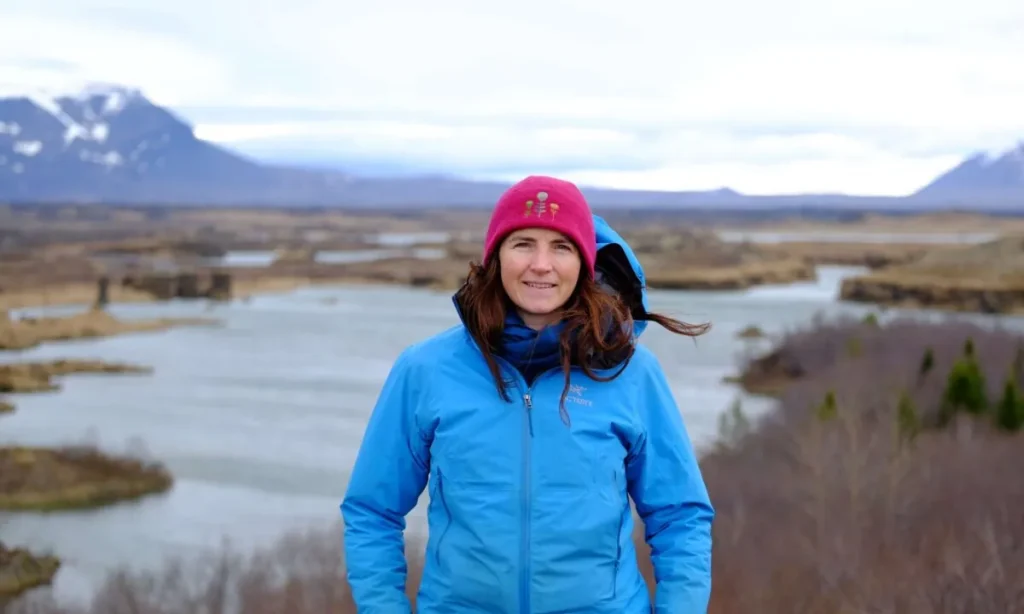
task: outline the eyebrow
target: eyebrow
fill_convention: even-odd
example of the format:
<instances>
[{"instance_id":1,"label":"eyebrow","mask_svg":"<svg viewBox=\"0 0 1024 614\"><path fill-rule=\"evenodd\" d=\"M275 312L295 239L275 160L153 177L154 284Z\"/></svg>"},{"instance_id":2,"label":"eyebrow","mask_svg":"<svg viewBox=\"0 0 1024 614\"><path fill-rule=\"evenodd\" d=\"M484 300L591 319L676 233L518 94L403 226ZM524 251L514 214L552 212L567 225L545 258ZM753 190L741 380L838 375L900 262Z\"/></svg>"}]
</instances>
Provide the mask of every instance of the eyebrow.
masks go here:
<instances>
[{"instance_id":1,"label":"eyebrow","mask_svg":"<svg viewBox=\"0 0 1024 614\"><path fill-rule=\"evenodd\" d=\"M533 243L537 242L536 238L526 235L512 234L509 238L510 241L523 241ZM559 245L566 245L574 248L575 247L571 240L564 238L556 238L551 241L552 244Z\"/></svg>"}]
</instances>

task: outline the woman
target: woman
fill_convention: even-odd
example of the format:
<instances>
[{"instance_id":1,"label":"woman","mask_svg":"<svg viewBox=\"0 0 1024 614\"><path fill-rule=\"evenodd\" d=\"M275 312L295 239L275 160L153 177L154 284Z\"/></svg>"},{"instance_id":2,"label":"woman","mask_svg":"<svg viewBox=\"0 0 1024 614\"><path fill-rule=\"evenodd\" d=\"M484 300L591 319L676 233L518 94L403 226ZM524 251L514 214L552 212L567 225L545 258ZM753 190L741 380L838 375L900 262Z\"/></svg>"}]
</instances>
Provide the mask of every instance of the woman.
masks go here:
<instances>
[{"instance_id":1,"label":"woman","mask_svg":"<svg viewBox=\"0 0 1024 614\"><path fill-rule=\"evenodd\" d=\"M344 544L348 581L361 614L410 613L403 542L404 520L429 482L428 540L416 607L419 614L508 613L638 614L651 612L650 598L636 562L630 496L644 522L657 582L654 604L656 613L695 614L706 612L710 591L711 527L714 513L689 439L665 376L652 353L635 342L650 320L685 336L704 331L648 311L643 271L631 248L600 218L592 215L585 198L573 184L555 178L531 176L511 187L497 202L489 225L482 260L453 299L462 324L406 349L397 359L370 418L343 503Z\"/></svg>"}]
</instances>

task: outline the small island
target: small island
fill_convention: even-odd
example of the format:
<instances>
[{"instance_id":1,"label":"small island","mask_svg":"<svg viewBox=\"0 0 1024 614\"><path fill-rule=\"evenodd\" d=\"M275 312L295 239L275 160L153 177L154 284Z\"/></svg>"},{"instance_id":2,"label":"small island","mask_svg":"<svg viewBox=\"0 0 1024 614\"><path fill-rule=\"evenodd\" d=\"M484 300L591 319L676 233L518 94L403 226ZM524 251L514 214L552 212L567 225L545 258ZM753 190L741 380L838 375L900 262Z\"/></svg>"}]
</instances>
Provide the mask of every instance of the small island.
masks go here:
<instances>
[{"instance_id":1,"label":"small island","mask_svg":"<svg viewBox=\"0 0 1024 614\"><path fill-rule=\"evenodd\" d=\"M0 511L47 511L92 508L166 491L173 485L173 478L162 465L148 463L138 459L111 457L91 448L78 447L48 448L15 446L0 448Z\"/></svg>"}]
</instances>

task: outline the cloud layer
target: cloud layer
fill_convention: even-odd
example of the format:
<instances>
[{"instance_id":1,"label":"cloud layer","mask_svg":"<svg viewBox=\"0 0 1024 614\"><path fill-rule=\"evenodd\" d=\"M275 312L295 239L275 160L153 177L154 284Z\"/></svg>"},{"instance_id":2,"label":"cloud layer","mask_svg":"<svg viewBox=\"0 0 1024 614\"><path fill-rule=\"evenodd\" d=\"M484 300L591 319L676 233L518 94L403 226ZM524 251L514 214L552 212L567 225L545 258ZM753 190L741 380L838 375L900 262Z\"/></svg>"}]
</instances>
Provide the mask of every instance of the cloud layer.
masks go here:
<instances>
[{"instance_id":1,"label":"cloud layer","mask_svg":"<svg viewBox=\"0 0 1024 614\"><path fill-rule=\"evenodd\" d=\"M870 0L854 3L815 0L733 0L704 4L641 0L630 4L605 0L523 0L501 4L451 0L426 4L409 0L381 0L361 6L324 0L220 0L216 2L139 3L132 10L98 0L15 0L0 7L0 88L16 90L31 86L68 88L88 79L137 85L154 101L171 106L196 125L198 135L262 157L351 161L363 160L485 177L513 177L525 172L556 172L590 184L636 187L700 189L728 186L749 193L825 191L882 194L909 193L975 150L1004 148L1024 137L1024 36L1024 4L1016 0L980 0L968 5L941 0L925 5L915 0Z\"/></svg>"}]
</instances>

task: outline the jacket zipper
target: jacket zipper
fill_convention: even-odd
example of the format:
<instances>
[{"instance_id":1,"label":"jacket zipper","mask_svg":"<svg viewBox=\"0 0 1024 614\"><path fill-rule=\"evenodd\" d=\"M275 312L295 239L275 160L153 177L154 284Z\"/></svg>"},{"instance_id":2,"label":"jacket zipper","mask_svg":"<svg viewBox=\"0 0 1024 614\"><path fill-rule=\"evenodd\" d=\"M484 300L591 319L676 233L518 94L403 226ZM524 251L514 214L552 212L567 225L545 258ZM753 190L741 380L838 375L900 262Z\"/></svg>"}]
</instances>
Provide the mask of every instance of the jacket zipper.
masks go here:
<instances>
[{"instance_id":1,"label":"jacket zipper","mask_svg":"<svg viewBox=\"0 0 1024 614\"><path fill-rule=\"evenodd\" d=\"M530 553L532 497L531 464L533 430L532 417L532 391L537 382L550 373L560 371L561 367L552 368L539 374L535 377L532 385L527 385L520 372L504 359L498 358L516 378L517 385L524 391L522 397L524 407L523 418L522 454L521 467L522 471L521 512L523 527L521 532L520 555L520 614L531 614L530 594Z\"/></svg>"},{"instance_id":2,"label":"jacket zipper","mask_svg":"<svg viewBox=\"0 0 1024 614\"><path fill-rule=\"evenodd\" d=\"M530 570L529 566L530 558L532 490L531 478L532 418L531 412L532 404L530 388L522 395L525 409L523 413L523 451L522 460L523 482L521 502L521 512L523 520L520 554L520 611L524 614L530 614L530 592L529 588Z\"/></svg>"}]
</instances>

